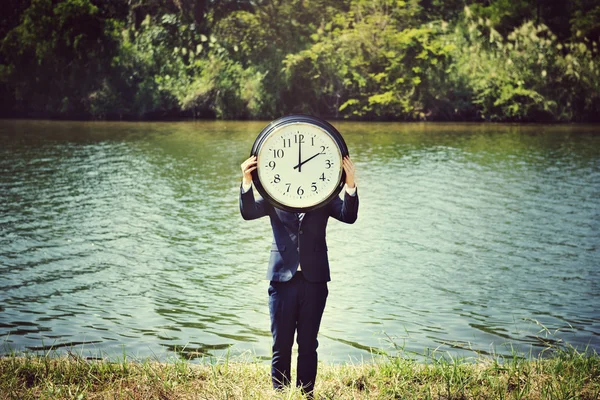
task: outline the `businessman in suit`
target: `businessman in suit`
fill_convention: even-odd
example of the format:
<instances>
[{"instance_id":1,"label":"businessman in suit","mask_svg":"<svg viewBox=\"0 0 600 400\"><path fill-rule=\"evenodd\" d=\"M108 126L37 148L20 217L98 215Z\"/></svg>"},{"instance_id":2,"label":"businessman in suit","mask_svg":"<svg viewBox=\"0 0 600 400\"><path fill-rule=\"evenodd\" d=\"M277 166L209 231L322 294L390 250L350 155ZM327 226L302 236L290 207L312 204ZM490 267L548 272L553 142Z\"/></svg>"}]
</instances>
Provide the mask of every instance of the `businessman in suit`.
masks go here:
<instances>
[{"instance_id":1,"label":"businessman in suit","mask_svg":"<svg viewBox=\"0 0 600 400\"><path fill-rule=\"evenodd\" d=\"M241 164L243 178L240 195L240 209L242 217L246 220L269 216L274 238L266 277L270 281L269 290L269 307L273 340L272 355L272 381L274 388L279 389L290 384L291 355L295 332L297 334L298 352L296 385L311 396L313 391L317 370L317 336L328 293L327 283L330 279L326 240L326 227L329 217L348 223L354 223L357 218L359 201L354 179L355 166L348 156L343 159L343 166L346 176L343 200L337 196L326 205L310 212L297 214L281 210L260 198L256 199L253 194L251 173L258 167L256 157L252 156Z\"/></svg>"}]
</instances>

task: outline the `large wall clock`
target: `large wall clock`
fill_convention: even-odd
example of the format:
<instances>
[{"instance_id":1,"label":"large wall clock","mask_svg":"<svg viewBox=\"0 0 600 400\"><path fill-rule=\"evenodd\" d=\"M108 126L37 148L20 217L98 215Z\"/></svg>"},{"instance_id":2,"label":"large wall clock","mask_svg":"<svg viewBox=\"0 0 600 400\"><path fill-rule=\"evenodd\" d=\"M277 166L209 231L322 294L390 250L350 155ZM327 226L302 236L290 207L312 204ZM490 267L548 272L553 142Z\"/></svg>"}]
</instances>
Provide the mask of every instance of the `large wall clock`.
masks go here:
<instances>
[{"instance_id":1,"label":"large wall clock","mask_svg":"<svg viewBox=\"0 0 600 400\"><path fill-rule=\"evenodd\" d=\"M345 180L345 174L342 164L342 158L348 155L348 149L342 136L331 124L319 118L303 115L291 115L274 120L262 130L256 139L252 148L251 155L257 156L257 168L253 173L253 182L260 195L276 207L291 212L307 212L325 205L339 194Z\"/></svg>"}]
</instances>

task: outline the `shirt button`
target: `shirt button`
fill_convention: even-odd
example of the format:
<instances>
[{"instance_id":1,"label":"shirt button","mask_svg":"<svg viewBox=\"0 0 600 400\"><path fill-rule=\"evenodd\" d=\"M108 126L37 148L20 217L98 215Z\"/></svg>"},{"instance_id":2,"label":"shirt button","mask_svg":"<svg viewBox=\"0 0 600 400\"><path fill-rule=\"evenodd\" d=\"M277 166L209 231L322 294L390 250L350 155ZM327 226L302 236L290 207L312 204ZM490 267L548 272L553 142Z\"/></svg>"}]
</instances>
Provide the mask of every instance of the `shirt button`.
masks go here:
<instances>
[{"instance_id":1,"label":"shirt button","mask_svg":"<svg viewBox=\"0 0 600 400\"><path fill-rule=\"evenodd\" d=\"M300 235L304 233L303 232L302 230L299 230L299 233Z\"/></svg>"}]
</instances>

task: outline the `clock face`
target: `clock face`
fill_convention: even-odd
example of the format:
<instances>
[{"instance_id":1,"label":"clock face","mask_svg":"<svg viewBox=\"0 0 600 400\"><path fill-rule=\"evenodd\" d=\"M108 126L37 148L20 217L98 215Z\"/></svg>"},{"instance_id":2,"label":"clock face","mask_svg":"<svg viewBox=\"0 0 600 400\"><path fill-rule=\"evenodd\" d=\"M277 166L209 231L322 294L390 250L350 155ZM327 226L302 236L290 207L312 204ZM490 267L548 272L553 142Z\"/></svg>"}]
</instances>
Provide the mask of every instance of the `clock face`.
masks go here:
<instances>
[{"instance_id":1,"label":"clock face","mask_svg":"<svg viewBox=\"0 0 600 400\"><path fill-rule=\"evenodd\" d=\"M342 155L339 145L331 134L322 127L306 122L291 122L286 124L279 125L266 136L257 150L257 174L263 192L282 208L302 212L322 205L339 193L343 173L342 160Z\"/></svg>"}]
</instances>

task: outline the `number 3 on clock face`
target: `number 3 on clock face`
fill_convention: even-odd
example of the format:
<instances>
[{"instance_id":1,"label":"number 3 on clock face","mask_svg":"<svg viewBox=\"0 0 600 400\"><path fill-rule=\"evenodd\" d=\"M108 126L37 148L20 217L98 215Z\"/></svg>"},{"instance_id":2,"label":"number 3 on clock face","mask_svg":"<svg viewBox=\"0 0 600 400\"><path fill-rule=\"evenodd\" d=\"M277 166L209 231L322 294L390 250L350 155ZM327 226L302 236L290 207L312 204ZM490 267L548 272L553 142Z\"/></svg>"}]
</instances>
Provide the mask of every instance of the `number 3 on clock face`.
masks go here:
<instances>
[{"instance_id":1,"label":"number 3 on clock face","mask_svg":"<svg viewBox=\"0 0 600 400\"><path fill-rule=\"evenodd\" d=\"M324 205L340 192L343 179L342 157L347 154L347 148L339 132L325 121L313 117L303 116L289 116L273 122L259 135L253 149L253 154L257 155L258 166L254 179L255 185L263 197L277 207L293 212L305 212Z\"/></svg>"}]
</instances>

